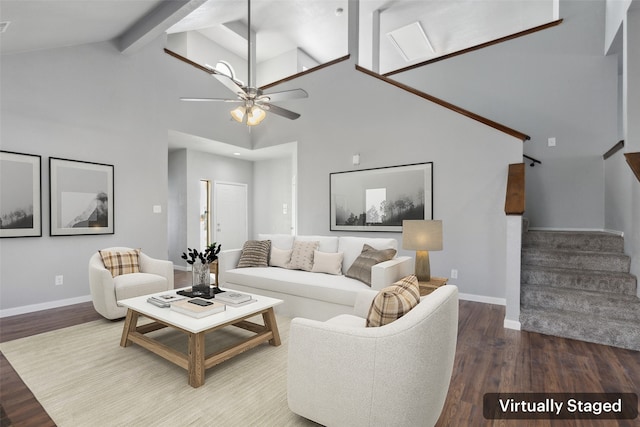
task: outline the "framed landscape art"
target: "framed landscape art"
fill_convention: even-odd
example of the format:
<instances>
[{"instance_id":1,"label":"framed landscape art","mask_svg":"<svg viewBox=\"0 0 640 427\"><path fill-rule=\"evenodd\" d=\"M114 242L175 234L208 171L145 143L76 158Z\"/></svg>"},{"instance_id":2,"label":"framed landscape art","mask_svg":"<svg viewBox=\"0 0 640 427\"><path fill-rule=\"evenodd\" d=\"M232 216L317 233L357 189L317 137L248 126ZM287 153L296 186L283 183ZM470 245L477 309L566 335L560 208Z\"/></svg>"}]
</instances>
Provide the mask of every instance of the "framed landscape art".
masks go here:
<instances>
[{"instance_id":1,"label":"framed landscape art","mask_svg":"<svg viewBox=\"0 0 640 427\"><path fill-rule=\"evenodd\" d=\"M433 162L334 173L330 173L330 231L384 231L401 232L403 219L433 219Z\"/></svg>"},{"instance_id":2,"label":"framed landscape art","mask_svg":"<svg viewBox=\"0 0 640 427\"><path fill-rule=\"evenodd\" d=\"M114 169L113 165L95 163L56 158L49 158L50 174L50 236L77 235L114 234Z\"/></svg>"},{"instance_id":3,"label":"framed landscape art","mask_svg":"<svg viewBox=\"0 0 640 427\"><path fill-rule=\"evenodd\" d=\"M38 237L42 236L41 213L41 156L4 151L0 151L0 237Z\"/></svg>"}]
</instances>

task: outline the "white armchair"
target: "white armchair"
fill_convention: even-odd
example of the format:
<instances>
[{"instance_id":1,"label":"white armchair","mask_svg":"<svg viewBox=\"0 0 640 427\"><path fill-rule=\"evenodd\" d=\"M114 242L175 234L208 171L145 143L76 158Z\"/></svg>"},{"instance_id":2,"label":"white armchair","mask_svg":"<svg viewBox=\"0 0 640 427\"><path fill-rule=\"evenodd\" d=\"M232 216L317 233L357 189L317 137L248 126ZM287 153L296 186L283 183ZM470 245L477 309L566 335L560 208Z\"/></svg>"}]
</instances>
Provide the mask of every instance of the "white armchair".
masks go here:
<instances>
[{"instance_id":1,"label":"white armchair","mask_svg":"<svg viewBox=\"0 0 640 427\"><path fill-rule=\"evenodd\" d=\"M293 412L326 426L432 426L437 422L445 402L453 369L457 337L458 311L458 290L454 285L445 285L427 296L422 297L420 303L401 318L381 327L365 327L369 308L377 291L364 291L358 294L353 315L339 315L325 322L296 318L292 320L290 329L287 390L289 407Z\"/></svg>"},{"instance_id":2,"label":"white armchair","mask_svg":"<svg viewBox=\"0 0 640 427\"><path fill-rule=\"evenodd\" d=\"M89 260L89 281L93 304L97 312L108 319L115 319L125 317L128 309L119 305L118 301L124 299L174 289L174 282L173 262L155 259L141 252L138 257L140 273L123 274L113 278L111 273L104 265L100 253L96 252ZM102 251L131 251L131 248L123 247L110 247Z\"/></svg>"}]
</instances>

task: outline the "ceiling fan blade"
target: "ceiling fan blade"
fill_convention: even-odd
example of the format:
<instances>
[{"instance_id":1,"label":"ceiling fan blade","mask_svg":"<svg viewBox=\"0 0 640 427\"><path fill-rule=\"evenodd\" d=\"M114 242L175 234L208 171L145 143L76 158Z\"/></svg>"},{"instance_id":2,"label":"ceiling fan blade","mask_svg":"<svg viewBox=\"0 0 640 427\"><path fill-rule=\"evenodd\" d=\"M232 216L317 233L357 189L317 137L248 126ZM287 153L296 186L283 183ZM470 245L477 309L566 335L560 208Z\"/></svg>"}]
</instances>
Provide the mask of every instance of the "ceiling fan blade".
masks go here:
<instances>
[{"instance_id":1,"label":"ceiling fan blade","mask_svg":"<svg viewBox=\"0 0 640 427\"><path fill-rule=\"evenodd\" d=\"M212 98L191 98L181 97L180 100L183 101L193 101L214 102L219 102L238 103L243 103L246 101L239 99L234 99Z\"/></svg>"},{"instance_id":2,"label":"ceiling fan blade","mask_svg":"<svg viewBox=\"0 0 640 427\"><path fill-rule=\"evenodd\" d=\"M306 98L308 97L308 93L302 89L295 89L291 90L269 93L263 94L259 97L267 102L277 102L286 100Z\"/></svg>"},{"instance_id":3,"label":"ceiling fan blade","mask_svg":"<svg viewBox=\"0 0 640 427\"><path fill-rule=\"evenodd\" d=\"M223 74L213 74L214 79L215 78L231 91L238 96L244 99L247 99L247 93L230 78Z\"/></svg>"},{"instance_id":4,"label":"ceiling fan blade","mask_svg":"<svg viewBox=\"0 0 640 427\"><path fill-rule=\"evenodd\" d=\"M268 103L262 103L258 105L271 113L293 120L294 120L300 117L300 114L294 112Z\"/></svg>"}]
</instances>

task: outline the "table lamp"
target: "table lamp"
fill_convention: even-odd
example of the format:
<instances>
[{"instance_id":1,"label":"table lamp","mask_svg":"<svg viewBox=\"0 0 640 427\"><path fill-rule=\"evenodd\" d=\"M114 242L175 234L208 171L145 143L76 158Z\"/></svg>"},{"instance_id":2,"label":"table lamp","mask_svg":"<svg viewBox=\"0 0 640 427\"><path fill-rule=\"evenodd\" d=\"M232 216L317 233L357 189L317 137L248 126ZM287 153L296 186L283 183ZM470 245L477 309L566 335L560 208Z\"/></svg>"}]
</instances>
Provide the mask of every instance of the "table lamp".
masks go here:
<instances>
[{"instance_id":1,"label":"table lamp","mask_svg":"<svg viewBox=\"0 0 640 427\"><path fill-rule=\"evenodd\" d=\"M415 274L420 282L427 282L431 280L430 272L429 251L437 251L443 249L442 229L442 220L403 220L402 245L403 249L416 250Z\"/></svg>"}]
</instances>

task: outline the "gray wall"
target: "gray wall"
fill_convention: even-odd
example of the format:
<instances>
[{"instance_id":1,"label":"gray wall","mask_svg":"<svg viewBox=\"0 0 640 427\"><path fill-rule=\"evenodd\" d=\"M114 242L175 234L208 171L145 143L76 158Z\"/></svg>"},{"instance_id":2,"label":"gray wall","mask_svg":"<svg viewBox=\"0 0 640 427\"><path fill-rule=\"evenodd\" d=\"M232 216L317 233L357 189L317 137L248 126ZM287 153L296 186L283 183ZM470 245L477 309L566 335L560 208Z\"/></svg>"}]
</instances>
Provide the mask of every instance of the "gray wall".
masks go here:
<instances>
[{"instance_id":1,"label":"gray wall","mask_svg":"<svg viewBox=\"0 0 640 427\"><path fill-rule=\"evenodd\" d=\"M291 234L293 225L292 215L294 211L293 200L293 163L294 159L290 157L264 160L254 162L254 205L256 209L254 216L254 238L258 233L281 234ZM283 209L283 204L287 205L286 214Z\"/></svg>"},{"instance_id":2,"label":"gray wall","mask_svg":"<svg viewBox=\"0 0 640 427\"><path fill-rule=\"evenodd\" d=\"M604 23L604 1L565 1L560 3L560 17L565 20L559 26L396 76L398 80L530 135L532 139L524 144L524 153L541 160L543 164L527 169L527 216L532 227L604 229L604 169L601 155L618 141L617 120L618 90L617 56L603 57ZM556 137L557 147L547 147L548 137Z\"/></svg>"},{"instance_id":3,"label":"gray wall","mask_svg":"<svg viewBox=\"0 0 640 427\"><path fill-rule=\"evenodd\" d=\"M302 117L295 121L287 121L270 115L253 134L256 148L294 140L298 142L297 172L298 234L333 234L396 238L401 248L401 233L333 233L329 231L329 173L354 169L351 156L358 152L361 156L360 169L434 161L434 218L444 220L444 251L430 253L433 275L448 277L452 268L459 269L459 279L453 280L464 294L492 298L497 302L505 297L505 272L506 218L503 212L508 164L521 162L522 143L516 139L356 71L353 62L344 62L330 68L306 75L275 89L282 90L301 87L309 92L309 99L287 103L287 107L301 113ZM401 254L414 256L412 252L401 250Z\"/></svg>"},{"instance_id":4,"label":"gray wall","mask_svg":"<svg viewBox=\"0 0 640 427\"><path fill-rule=\"evenodd\" d=\"M212 125L211 118L227 115L226 106L203 107L180 102L178 97L201 93L204 87L210 96L221 96L227 89L215 86L208 75L176 60L163 52L164 41L161 37L131 57L123 55L109 42L2 56L0 79L0 141L2 150L42 155L42 199L43 237L0 239L0 310L15 314L19 307L41 308L89 299L87 264L90 256L99 249L112 246L139 247L153 257L168 258L168 129L175 129L219 140L233 141L237 146L250 146L249 133L226 118ZM115 235L49 237L49 182L48 157L57 157L115 165ZM55 275L64 275L64 285L54 286ZM153 214L153 205L160 205L163 213Z\"/></svg>"}]
</instances>

